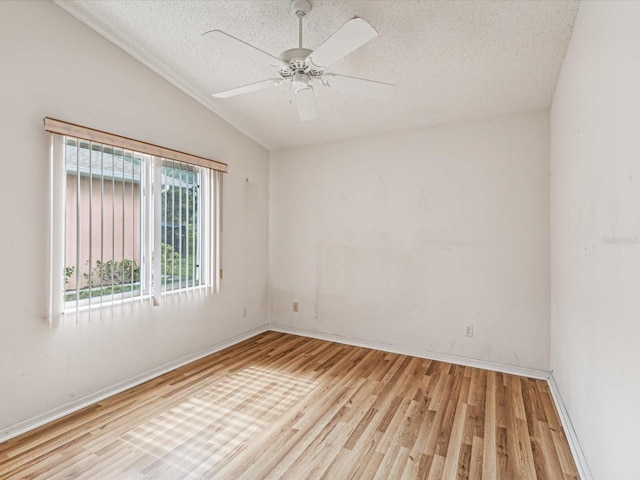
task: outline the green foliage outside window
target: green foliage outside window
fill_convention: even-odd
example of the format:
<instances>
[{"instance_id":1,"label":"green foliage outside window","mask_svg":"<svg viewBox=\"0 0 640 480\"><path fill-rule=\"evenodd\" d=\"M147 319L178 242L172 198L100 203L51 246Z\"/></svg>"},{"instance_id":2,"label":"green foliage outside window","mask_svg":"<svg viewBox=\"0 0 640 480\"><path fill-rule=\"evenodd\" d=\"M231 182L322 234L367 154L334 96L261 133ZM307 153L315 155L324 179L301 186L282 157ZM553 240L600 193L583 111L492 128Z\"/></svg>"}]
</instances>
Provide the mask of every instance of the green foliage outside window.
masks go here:
<instances>
[{"instance_id":1,"label":"green foliage outside window","mask_svg":"<svg viewBox=\"0 0 640 480\"><path fill-rule=\"evenodd\" d=\"M65 267L65 284L69 284L69 280L73 274L75 270L75 267L73 266L69 267Z\"/></svg>"},{"instance_id":2,"label":"green foliage outside window","mask_svg":"<svg viewBox=\"0 0 640 480\"><path fill-rule=\"evenodd\" d=\"M180 255L170 244L161 243L161 271L163 279L170 278L180 275Z\"/></svg>"},{"instance_id":3,"label":"green foliage outside window","mask_svg":"<svg viewBox=\"0 0 640 480\"><path fill-rule=\"evenodd\" d=\"M118 285L140 281L140 268L134 260L124 259L120 261L109 260L104 262L96 259L96 265L92 270L90 274L84 274L85 279L90 280L93 286L102 285Z\"/></svg>"}]
</instances>

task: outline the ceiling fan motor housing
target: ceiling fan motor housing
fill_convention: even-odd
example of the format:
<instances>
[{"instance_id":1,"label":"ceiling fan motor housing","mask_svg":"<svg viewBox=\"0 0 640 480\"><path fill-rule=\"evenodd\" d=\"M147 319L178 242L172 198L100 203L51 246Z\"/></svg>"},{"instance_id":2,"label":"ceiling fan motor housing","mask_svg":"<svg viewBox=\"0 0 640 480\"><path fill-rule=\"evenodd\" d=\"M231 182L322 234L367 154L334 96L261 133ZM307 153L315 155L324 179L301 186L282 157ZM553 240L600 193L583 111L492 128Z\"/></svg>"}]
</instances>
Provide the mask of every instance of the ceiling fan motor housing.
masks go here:
<instances>
[{"instance_id":1,"label":"ceiling fan motor housing","mask_svg":"<svg viewBox=\"0 0 640 480\"><path fill-rule=\"evenodd\" d=\"M292 78L294 75L302 73L307 74L311 77L320 77L323 71L311 69L305 60L312 52L312 50L304 48L293 48L287 50L281 54L279 58L284 62L288 64L287 68L283 67L279 69L279 72L282 77L286 79Z\"/></svg>"}]
</instances>

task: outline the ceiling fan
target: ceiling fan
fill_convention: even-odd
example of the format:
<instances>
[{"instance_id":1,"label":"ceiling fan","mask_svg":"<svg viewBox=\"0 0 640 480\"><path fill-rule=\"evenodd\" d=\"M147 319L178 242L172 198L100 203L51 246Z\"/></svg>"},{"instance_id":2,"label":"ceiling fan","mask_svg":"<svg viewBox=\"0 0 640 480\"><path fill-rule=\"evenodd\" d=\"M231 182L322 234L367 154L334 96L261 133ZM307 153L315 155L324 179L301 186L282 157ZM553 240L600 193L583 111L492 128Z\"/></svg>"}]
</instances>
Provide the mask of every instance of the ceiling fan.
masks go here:
<instances>
[{"instance_id":1,"label":"ceiling fan","mask_svg":"<svg viewBox=\"0 0 640 480\"><path fill-rule=\"evenodd\" d=\"M317 107L313 88L318 85L342 93L350 93L373 97L386 98L393 90L396 85L347 76L328 73L328 68L377 36L376 30L364 19L355 17L350 20L314 51L302 47L302 19L311 12L312 7L309 0L291 0L291 11L298 18L299 24L298 47L286 50L278 57L273 56L226 33L219 30L208 31L202 35L239 55L247 56L278 69L279 78L271 78L212 94L218 98L226 98L241 94L278 86L284 83L289 83L294 94L300 120L305 121L317 118Z\"/></svg>"}]
</instances>

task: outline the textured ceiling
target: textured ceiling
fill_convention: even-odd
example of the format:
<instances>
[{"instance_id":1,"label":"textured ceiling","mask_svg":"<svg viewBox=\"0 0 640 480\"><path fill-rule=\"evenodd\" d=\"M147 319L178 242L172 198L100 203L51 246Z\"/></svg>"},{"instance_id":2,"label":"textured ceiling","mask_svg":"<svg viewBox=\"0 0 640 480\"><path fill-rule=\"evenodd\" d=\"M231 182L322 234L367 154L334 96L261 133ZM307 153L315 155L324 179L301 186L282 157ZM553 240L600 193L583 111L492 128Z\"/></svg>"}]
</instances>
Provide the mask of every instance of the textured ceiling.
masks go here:
<instances>
[{"instance_id":1,"label":"textured ceiling","mask_svg":"<svg viewBox=\"0 0 640 480\"><path fill-rule=\"evenodd\" d=\"M275 56L297 45L297 21L289 11L289 0L142 1L130 0L57 0L57 4L138 59L269 149L274 149L507 113L549 108L578 7L578 1L454 1L312 0L313 8L304 25L304 47L314 49L352 17L359 16L367 20L378 32L378 37L332 67L331 72L396 84L396 91L391 98L384 100L337 94L323 89L315 89L320 119L300 123L288 85L225 99L213 99L210 93L277 76L277 70L245 58L235 58L200 35L212 29L222 30Z\"/></svg>"}]
</instances>

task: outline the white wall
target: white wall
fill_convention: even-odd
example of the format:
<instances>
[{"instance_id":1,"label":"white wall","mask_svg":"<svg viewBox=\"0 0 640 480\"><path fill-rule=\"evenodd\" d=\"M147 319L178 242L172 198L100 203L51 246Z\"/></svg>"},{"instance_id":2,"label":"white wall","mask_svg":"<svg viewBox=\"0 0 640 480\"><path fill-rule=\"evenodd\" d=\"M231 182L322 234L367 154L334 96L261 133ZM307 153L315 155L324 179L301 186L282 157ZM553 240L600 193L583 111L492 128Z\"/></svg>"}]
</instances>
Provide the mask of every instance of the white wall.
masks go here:
<instances>
[{"instance_id":1,"label":"white wall","mask_svg":"<svg viewBox=\"0 0 640 480\"><path fill-rule=\"evenodd\" d=\"M549 368L549 191L548 187L549 145L547 112L529 113L273 152L270 156L269 267L269 314L271 323L368 341L539 369ZM474 338L463 337L465 323L474 324ZM292 301L300 301L300 313L292 312Z\"/></svg>"},{"instance_id":2,"label":"white wall","mask_svg":"<svg viewBox=\"0 0 640 480\"><path fill-rule=\"evenodd\" d=\"M50 2L1 2L0 9L0 152L1 171L0 204L0 264L3 273L0 278L0 437L21 422L205 349L264 324L267 313L267 198L268 152ZM220 295L194 301L171 302L160 308L131 308L93 316L90 323L70 324L50 330L45 319L47 294L48 135L43 131L42 118L50 116L227 162L231 173L224 178L224 278ZM246 319L240 316L242 305L248 306Z\"/></svg>"},{"instance_id":3,"label":"white wall","mask_svg":"<svg viewBox=\"0 0 640 480\"><path fill-rule=\"evenodd\" d=\"M594 477L598 479L637 479L640 475L638 463L640 418L640 278L640 2L592 2L581 3L573 34L555 94L551 111L551 367Z\"/></svg>"}]
</instances>

